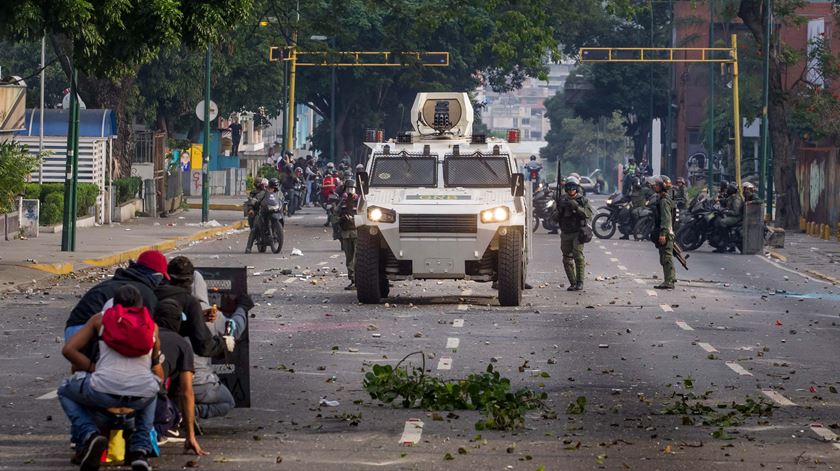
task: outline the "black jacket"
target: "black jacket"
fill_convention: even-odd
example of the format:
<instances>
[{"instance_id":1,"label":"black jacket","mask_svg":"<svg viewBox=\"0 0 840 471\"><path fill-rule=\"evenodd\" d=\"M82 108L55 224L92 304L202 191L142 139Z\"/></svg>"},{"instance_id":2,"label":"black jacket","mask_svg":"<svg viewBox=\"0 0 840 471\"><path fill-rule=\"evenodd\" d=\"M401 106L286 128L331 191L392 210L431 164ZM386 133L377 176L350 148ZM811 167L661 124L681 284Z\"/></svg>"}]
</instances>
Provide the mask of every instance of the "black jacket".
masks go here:
<instances>
[{"instance_id":1,"label":"black jacket","mask_svg":"<svg viewBox=\"0 0 840 471\"><path fill-rule=\"evenodd\" d=\"M174 299L181 305L186 318L181 324L179 334L189 339L195 354L200 356L211 357L223 355L225 347L221 338L214 336L205 324L202 310L198 299L192 295L191 291L185 288L168 284L162 284L156 288L155 293L159 301L166 299Z\"/></svg>"},{"instance_id":2,"label":"black jacket","mask_svg":"<svg viewBox=\"0 0 840 471\"><path fill-rule=\"evenodd\" d=\"M129 267L117 269L113 277L94 286L86 293L72 310L65 326L70 327L84 324L94 315L102 311L105 304L108 300L113 298L117 290L127 284L136 287L141 293L143 300L143 305L153 314L158 299L153 291L156 286L153 280L152 271L142 266L131 263Z\"/></svg>"}]
</instances>

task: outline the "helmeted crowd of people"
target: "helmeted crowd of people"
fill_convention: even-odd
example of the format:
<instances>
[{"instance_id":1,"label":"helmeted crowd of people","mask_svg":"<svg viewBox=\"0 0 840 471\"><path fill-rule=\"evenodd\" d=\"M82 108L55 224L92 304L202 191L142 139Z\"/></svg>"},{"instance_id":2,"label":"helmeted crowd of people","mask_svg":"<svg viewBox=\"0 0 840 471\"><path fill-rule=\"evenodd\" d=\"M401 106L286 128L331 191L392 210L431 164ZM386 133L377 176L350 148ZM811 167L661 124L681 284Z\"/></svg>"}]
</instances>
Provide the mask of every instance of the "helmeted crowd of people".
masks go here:
<instances>
[{"instance_id":1,"label":"helmeted crowd of people","mask_svg":"<svg viewBox=\"0 0 840 471\"><path fill-rule=\"evenodd\" d=\"M210 302L206 282L187 257L179 256L168 260L161 252L152 250L143 253L126 267L117 269L113 276L89 289L70 313L64 333L65 343L62 352L70 363L72 375L58 388L59 401L71 424L71 438L76 452L71 461L84 470L99 470L102 456L109 447L109 430L118 414L131 415L134 425L127 439L124 462L135 471L151 470L149 459L159 453L158 444L182 435L185 449L199 455L207 454L197 441L197 418L206 419L227 415L235 405L234 397L211 368L212 359L232 353L247 326L248 312L254 305L247 293L237 295L229 313L222 313Z\"/></svg>"}]
</instances>

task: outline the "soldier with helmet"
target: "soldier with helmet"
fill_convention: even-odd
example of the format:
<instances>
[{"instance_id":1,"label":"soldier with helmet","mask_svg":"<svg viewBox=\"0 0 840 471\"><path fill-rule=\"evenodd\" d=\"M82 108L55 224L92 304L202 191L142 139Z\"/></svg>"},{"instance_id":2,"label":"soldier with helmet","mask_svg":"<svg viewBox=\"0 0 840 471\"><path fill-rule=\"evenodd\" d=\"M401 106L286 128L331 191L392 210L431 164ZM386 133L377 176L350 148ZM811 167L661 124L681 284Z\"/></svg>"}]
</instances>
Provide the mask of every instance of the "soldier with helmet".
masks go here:
<instances>
[{"instance_id":1,"label":"soldier with helmet","mask_svg":"<svg viewBox=\"0 0 840 471\"><path fill-rule=\"evenodd\" d=\"M247 202L247 214L250 227L250 231L245 251L246 254L250 253L256 237L263 224L261 212L264 201L267 195L267 189L270 183L268 179L261 178L255 181L255 188L251 193ZM276 179L273 179L275 187L279 186Z\"/></svg>"},{"instance_id":2,"label":"soldier with helmet","mask_svg":"<svg viewBox=\"0 0 840 471\"><path fill-rule=\"evenodd\" d=\"M657 289L674 290L676 278L673 256L674 241L673 218L674 203L671 198L671 179L665 175L654 177L654 189L658 196L654 213L654 228L651 234L651 238L659 252L664 277L663 282L655 287Z\"/></svg>"},{"instance_id":3,"label":"soldier with helmet","mask_svg":"<svg viewBox=\"0 0 840 471\"><path fill-rule=\"evenodd\" d=\"M556 216L561 232L561 249L563 256L563 266L569 282L568 291L582 291L585 274L585 267L584 244L581 240L581 233L591 220L593 212L589 202L582 194L578 178L571 176L566 179L562 191L558 191L556 197Z\"/></svg>"},{"instance_id":4,"label":"soldier with helmet","mask_svg":"<svg viewBox=\"0 0 840 471\"><path fill-rule=\"evenodd\" d=\"M672 189L671 193L672 199L674 203L676 208L685 209L688 201L687 196L686 182L684 178L680 177L676 179L675 184Z\"/></svg>"},{"instance_id":5,"label":"soldier with helmet","mask_svg":"<svg viewBox=\"0 0 840 471\"><path fill-rule=\"evenodd\" d=\"M345 290L355 290L355 253L357 238L357 232L354 219L355 216L359 198L356 192L356 182L352 177L345 181L343 186L344 190L337 208L337 224L340 231L340 237L341 247L345 254L346 265L350 282L345 288Z\"/></svg>"},{"instance_id":6,"label":"soldier with helmet","mask_svg":"<svg viewBox=\"0 0 840 471\"><path fill-rule=\"evenodd\" d=\"M742 186L743 196L745 202L757 202L755 203L761 202L760 198L758 197L757 190L754 184L750 182L745 182Z\"/></svg>"},{"instance_id":7,"label":"soldier with helmet","mask_svg":"<svg viewBox=\"0 0 840 471\"><path fill-rule=\"evenodd\" d=\"M732 228L739 228L742 222L744 211L744 200L738 191L737 187L733 182L727 185L725 192L726 198L723 204L723 217L715 221L719 228L728 231ZM731 247L722 247L715 248L715 252L719 253L727 251Z\"/></svg>"}]
</instances>

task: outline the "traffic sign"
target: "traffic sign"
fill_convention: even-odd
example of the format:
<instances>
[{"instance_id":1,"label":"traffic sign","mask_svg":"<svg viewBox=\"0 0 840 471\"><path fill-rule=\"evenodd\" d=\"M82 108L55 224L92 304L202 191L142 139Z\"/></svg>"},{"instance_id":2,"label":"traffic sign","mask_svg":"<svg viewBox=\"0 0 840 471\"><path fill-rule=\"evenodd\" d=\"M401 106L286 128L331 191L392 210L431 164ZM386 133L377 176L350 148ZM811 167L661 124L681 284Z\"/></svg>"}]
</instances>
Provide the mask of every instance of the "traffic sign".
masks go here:
<instances>
[{"instance_id":1,"label":"traffic sign","mask_svg":"<svg viewBox=\"0 0 840 471\"><path fill-rule=\"evenodd\" d=\"M214 103L211 99L209 109L210 121L214 120L218 115L218 108L215 102ZM196 116L202 121L204 121L204 99L196 105Z\"/></svg>"}]
</instances>

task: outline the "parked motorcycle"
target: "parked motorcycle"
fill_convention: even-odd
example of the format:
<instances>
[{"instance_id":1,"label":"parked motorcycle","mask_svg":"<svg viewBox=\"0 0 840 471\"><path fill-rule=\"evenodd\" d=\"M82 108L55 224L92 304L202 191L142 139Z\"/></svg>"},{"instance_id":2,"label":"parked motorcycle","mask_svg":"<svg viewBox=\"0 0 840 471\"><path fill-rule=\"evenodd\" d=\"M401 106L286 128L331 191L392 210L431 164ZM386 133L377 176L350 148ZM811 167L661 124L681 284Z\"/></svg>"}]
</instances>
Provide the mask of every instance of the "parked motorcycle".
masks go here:
<instances>
[{"instance_id":1,"label":"parked motorcycle","mask_svg":"<svg viewBox=\"0 0 840 471\"><path fill-rule=\"evenodd\" d=\"M541 190L534 194L533 205L533 232L536 232L541 225L549 232L555 231L560 228L554 220L553 216L555 205L553 194L549 189Z\"/></svg>"}]
</instances>

